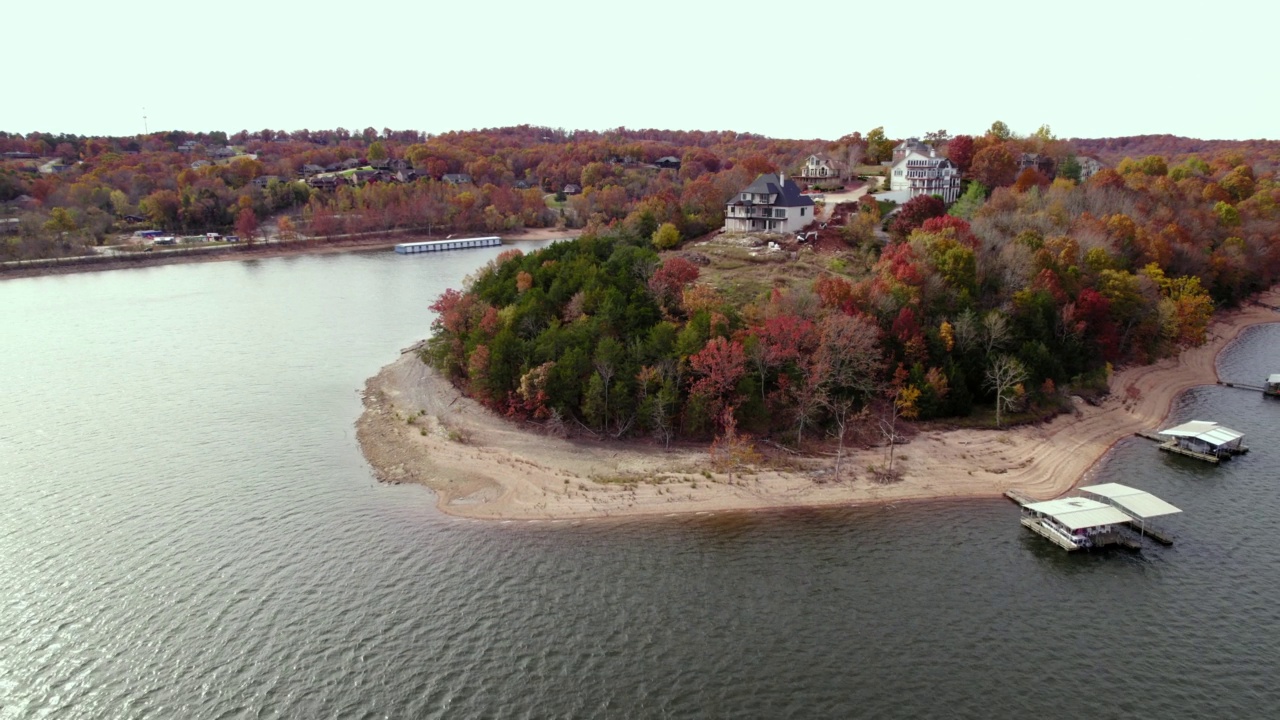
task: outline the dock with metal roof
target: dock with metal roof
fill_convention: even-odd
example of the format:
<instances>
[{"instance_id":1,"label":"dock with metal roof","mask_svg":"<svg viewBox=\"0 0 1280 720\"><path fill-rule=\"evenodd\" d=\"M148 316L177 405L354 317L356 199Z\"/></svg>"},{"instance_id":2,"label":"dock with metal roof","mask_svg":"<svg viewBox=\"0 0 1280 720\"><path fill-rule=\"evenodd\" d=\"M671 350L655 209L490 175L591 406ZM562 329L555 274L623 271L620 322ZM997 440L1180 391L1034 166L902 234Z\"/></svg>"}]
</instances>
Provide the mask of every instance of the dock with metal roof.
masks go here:
<instances>
[{"instance_id":1,"label":"dock with metal roof","mask_svg":"<svg viewBox=\"0 0 1280 720\"><path fill-rule=\"evenodd\" d=\"M1212 421L1193 420L1182 424L1159 431L1158 435L1168 439L1159 446L1159 450L1192 457L1214 463L1248 452L1248 448L1242 444L1243 434Z\"/></svg>"},{"instance_id":2,"label":"dock with metal roof","mask_svg":"<svg viewBox=\"0 0 1280 720\"><path fill-rule=\"evenodd\" d=\"M1147 492L1118 483L1105 483L1078 488L1081 493L1094 497L1117 508L1132 518L1129 525L1144 536L1149 536L1161 543L1171 545L1174 541L1173 535L1149 523L1150 518L1165 516L1180 513L1180 509L1165 501Z\"/></svg>"},{"instance_id":3,"label":"dock with metal roof","mask_svg":"<svg viewBox=\"0 0 1280 720\"><path fill-rule=\"evenodd\" d=\"M1088 498L1071 497L1023 505L1022 525L1069 551L1085 548L1118 545L1138 550L1139 543L1121 534L1117 528L1130 522L1134 518L1112 505Z\"/></svg>"}]
</instances>

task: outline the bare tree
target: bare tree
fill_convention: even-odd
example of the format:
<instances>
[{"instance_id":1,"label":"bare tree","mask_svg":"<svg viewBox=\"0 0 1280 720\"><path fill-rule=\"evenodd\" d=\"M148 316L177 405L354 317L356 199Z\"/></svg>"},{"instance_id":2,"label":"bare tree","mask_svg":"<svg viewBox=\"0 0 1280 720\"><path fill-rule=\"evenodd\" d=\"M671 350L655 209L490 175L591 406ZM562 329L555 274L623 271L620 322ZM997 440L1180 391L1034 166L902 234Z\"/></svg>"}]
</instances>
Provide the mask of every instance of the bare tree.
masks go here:
<instances>
[{"instance_id":1,"label":"bare tree","mask_svg":"<svg viewBox=\"0 0 1280 720\"><path fill-rule=\"evenodd\" d=\"M835 483L842 481L842 470L845 439L850 420L853 414L854 401L847 397L841 398L828 398L823 404L830 413L835 426L830 433L837 439L837 452L834 470Z\"/></svg>"},{"instance_id":2,"label":"bare tree","mask_svg":"<svg viewBox=\"0 0 1280 720\"><path fill-rule=\"evenodd\" d=\"M897 433L897 423L900 418L912 419L918 416L917 402L921 393L919 389L911 386L890 386L887 392L888 400L879 418L879 425L881 432L887 443L887 452L886 471L891 477L894 469L895 452L899 437Z\"/></svg>"},{"instance_id":3,"label":"bare tree","mask_svg":"<svg viewBox=\"0 0 1280 720\"><path fill-rule=\"evenodd\" d=\"M996 417L997 427L1001 426L1002 411L1012 409L1018 397L1013 391L1015 387L1024 382L1028 377L1026 369L1018 359L1008 355L1002 355L993 359L986 373L986 386L994 390L996 394Z\"/></svg>"},{"instance_id":4,"label":"bare tree","mask_svg":"<svg viewBox=\"0 0 1280 720\"><path fill-rule=\"evenodd\" d=\"M992 310L983 317L983 338L985 354L990 357L995 350L1004 346L1008 341L1011 334L1006 316L997 310Z\"/></svg>"},{"instance_id":5,"label":"bare tree","mask_svg":"<svg viewBox=\"0 0 1280 720\"><path fill-rule=\"evenodd\" d=\"M953 324L953 329L956 345L962 352L966 352L975 347L978 342L980 334L977 317L971 309L966 309L956 318Z\"/></svg>"}]
</instances>

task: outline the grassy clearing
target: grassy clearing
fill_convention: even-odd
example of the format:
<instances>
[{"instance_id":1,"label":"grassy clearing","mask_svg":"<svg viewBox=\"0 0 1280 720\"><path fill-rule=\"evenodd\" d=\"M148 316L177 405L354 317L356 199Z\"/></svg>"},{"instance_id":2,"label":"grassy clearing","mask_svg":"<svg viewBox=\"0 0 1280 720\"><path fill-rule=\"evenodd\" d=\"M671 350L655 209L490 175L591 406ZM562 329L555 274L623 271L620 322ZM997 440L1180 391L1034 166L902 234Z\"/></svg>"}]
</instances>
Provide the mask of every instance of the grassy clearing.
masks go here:
<instances>
[{"instance_id":1,"label":"grassy clearing","mask_svg":"<svg viewBox=\"0 0 1280 720\"><path fill-rule=\"evenodd\" d=\"M853 280L858 278L866 264L865 258L856 251L819 254L808 248L801 249L794 260L789 252L765 252L760 248L754 257L751 249L737 246L708 243L687 248L711 259L710 264L701 268L699 281L716 287L723 297L737 307L757 301L775 287L785 291L810 288L817 277L836 268Z\"/></svg>"}]
</instances>

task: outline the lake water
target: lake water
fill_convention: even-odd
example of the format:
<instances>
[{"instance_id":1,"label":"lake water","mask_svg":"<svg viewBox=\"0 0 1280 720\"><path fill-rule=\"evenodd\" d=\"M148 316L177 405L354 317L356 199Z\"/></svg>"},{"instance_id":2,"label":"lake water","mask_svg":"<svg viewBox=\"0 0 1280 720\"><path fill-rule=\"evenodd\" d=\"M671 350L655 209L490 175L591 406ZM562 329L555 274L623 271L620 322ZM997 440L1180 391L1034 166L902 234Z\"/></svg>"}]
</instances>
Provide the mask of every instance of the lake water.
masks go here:
<instances>
[{"instance_id":1,"label":"lake water","mask_svg":"<svg viewBox=\"0 0 1280 720\"><path fill-rule=\"evenodd\" d=\"M415 257L379 252L171 266L0 282L0 379L0 718L483 717L1013 717L1275 717L1280 715L1280 442L1280 403L1240 389L1200 388L1181 397L1173 419L1214 418L1245 432L1254 451L1219 468L1157 452L1150 441L1125 441L1107 458L1098 477L1146 488L1185 510L1164 524L1180 536L1174 547L1069 555L1020 527L1016 507L1004 500L925 503L843 510L610 522L493 524L442 516L425 488L377 485L353 438L363 381L429 330L429 302L497 251L475 250ZM1255 383L1280 368L1280 324L1252 329L1220 359L1224 379Z\"/></svg>"}]
</instances>

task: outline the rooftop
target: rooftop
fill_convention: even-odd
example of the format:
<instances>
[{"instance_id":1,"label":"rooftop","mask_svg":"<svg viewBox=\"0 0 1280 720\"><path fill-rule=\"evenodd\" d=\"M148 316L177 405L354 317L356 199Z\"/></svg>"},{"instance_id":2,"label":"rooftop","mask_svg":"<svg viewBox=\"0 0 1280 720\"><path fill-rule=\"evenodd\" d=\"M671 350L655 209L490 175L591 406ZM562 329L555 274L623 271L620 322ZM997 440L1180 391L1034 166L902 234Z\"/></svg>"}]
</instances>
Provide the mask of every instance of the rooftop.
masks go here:
<instances>
[{"instance_id":1,"label":"rooftop","mask_svg":"<svg viewBox=\"0 0 1280 720\"><path fill-rule=\"evenodd\" d=\"M740 195L744 193L752 194L777 195L777 200L771 204L777 207L789 207L810 206L814 204L812 198L802 194L799 187L795 182L777 174L767 173L759 176L752 184L745 188L728 203L732 204L741 204Z\"/></svg>"},{"instance_id":2,"label":"rooftop","mask_svg":"<svg viewBox=\"0 0 1280 720\"><path fill-rule=\"evenodd\" d=\"M1132 518L1113 506L1097 501L1085 498L1062 498L1055 500L1026 504L1024 509L1046 515L1073 531L1080 529L1129 522Z\"/></svg>"},{"instance_id":3,"label":"rooftop","mask_svg":"<svg viewBox=\"0 0 1280 720\"><path fill-rule=\"evenodd\" d=\"M1239 440L1243 437L1243 433L1224 427L1215 422L1198 420L1194 420L1159 432L1159 434L1175 437L1185 437L1199 439L1211 445L1218 446Z\"/></svg>"},{"instance_id":4,"label":"rooftop","mask_svg":"<svg viewBox=\"0 0 1280 720\"><path fill-rule=\"evenodd\" d=\"M1105 483L1078 488L1083 493L1104 498L1125 512L1141 519L1179 513L1180 509L1149 493L1119 483Z\"/></svg>"}]
</instances>

